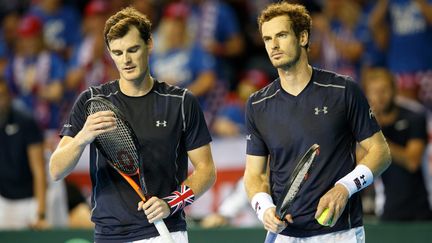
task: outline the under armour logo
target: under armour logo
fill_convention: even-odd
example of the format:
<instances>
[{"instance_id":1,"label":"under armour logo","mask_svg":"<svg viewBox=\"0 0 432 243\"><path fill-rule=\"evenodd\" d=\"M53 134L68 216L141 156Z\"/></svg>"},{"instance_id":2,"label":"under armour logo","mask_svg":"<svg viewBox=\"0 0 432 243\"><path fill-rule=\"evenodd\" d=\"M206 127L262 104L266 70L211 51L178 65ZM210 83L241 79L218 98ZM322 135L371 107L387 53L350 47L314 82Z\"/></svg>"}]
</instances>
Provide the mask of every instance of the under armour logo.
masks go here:
<instances>
[{"instance_id":1,"label":"under armour logo","mask_svg":"<svg viewBox=\"0 0 432 243\"><path fill-rule=\"evenodd\" d=\"M247 134L249 135L246 135L246 140L251 140L251 134Z\"/></svg>"},{"instance_id":2,"label":"under armour logo","mask_svg":"<svg viewBox=\"0 0 432 243\"><path fill-rule=\"evenodd\" d=\"M360 178L361 180L362 178L363 183L361 184L365 185L366 184L365 175L361 175Z\"/></svg>"},{"instance_id":3,"label":"under armour logo","mask_svg":"<svg viewBox=\"0 0 432 243\"><path fill-rule=\"evenodd\" d=\"M361 183L359 179L360 178L355 178L353 181L356 186L357 190L360 190L362 187Z\"/></svg>"},{"instance_id":4,"label":"under armour logo","mask_svg":"<svg viewBox=\"0 0 432 243\"><path fill-rule=\"evenodd\" d=\"M162 121L158 120L156 122L156 127L160 127L161 126L166 127L167 125L167 121L165 121L165 120L161 122Z\"/></svg>"},{"instance_id":5,"label":"under armour logo","mask_svg":"<svg viewBox=\"0 0 432 243\"><path fill-rule=\"evenodd\" d=\"M256 210L254 211L258 213L259 210L261 210L261 208L258 202L256 202L255 205L254 209Z\"/></svg>"},{"instance_id":6,"label":"under armour logo","mask_svg":"<svg viewBox=\"0 0 432 243\"><path fill-rule=\"evenodd\" d=\"M328 112L328 109L327 111L328 107L326 106L325 106L321 109L320 109L317 107L314 108L315 112L314 114L317 115L321 113L322 111L324 115L325 114L329 113Z\"/></svg>"}]
</instances>

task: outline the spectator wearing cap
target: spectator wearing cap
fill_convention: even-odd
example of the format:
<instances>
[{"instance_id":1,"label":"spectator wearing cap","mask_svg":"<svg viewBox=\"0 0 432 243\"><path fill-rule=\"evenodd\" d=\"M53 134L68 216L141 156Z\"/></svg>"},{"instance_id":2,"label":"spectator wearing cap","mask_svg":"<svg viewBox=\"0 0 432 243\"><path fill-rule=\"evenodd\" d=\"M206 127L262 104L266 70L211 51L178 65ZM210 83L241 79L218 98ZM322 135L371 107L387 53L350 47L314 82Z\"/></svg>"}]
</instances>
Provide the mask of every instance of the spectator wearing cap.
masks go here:
<instances>
[{"instance_id":1,"label":"spectator wearing cap","mask_svg":"<svg viewBox=\"0 0 432 243\"><path fill-rule=\"evenodd\" d=\"M155 36L155 48L150 58L150 69L153 76L170 84L187 88L198 98L205 113L209 111L207 109L212 101L211 93L216 84L215 63L214 58L210 55L199 45L193 41L187 27L187 18L190 11L187 5L180 3L172 3L165 8L163 15Z\"/></svg>"},{"instance_id":2,"label":"spectator wearing cap","mask_svg":"<svg viewBox=\"0 0 432 243\"><path fill-rule=\"evenodd\" d=\"M250 95L253 93L269 84L269 79L266 73L258 69L249 69L242 76L235 92L228 93L225 103L216 116L212 131L216 136L225 137L233 137L243 135L246 133L245 124L245 104Z\"/></svg>"},{"instance_id":3,"label":"spectator wearing cap","mask_svg":"<svg viewBox=\"0 0 432 243\"><path fill-rule=\"evenodd\" d=\"M110 6L107 1L99 0L91 0L86 6L83 13L85 14L82 27L84 35L81 43L75 48L74 48L72 57L69 63L66 78L66 89L72 101L76 95L90 86L94 86L102 84L114 79L118 76L117 72L107 49L104 44L103 31L106 19L110 11Z\"/></svg>"},{"instance_id":4,"label":"spectator wearing cap","mask_svg":"<svg viewBox=\"0 0 432 243\"><path fill-rule=\"evenodd\" d=\"M80 26L81 24L81 18L78 12L75 8L63 4L64 0L40 0L31 5L29 12L29 14L37 16L41 19L43 24L44 40L50 50L57 52L57 54L65 60L70 58L73 47L78 44L81 38Z\"/></svg>"},{"instance_id":5,"label":"spectator wearing cap","mask_svg":"<svg viewBox=\"0 0 432 243\"><path fill-rule=\"evenodd\" d=\"M33 113L40 126L45 129L57 129L60 119L60 110L63 93L64 65L61 58L54 53L46 49L43 39L42 21L36 16L32 15L28 15L23 17L19 24L18 31L18 36L17 49L8 62L6 70L6 78L16 96L16 100L20 102L26 109Z\"/></svg>"}]
</instances>

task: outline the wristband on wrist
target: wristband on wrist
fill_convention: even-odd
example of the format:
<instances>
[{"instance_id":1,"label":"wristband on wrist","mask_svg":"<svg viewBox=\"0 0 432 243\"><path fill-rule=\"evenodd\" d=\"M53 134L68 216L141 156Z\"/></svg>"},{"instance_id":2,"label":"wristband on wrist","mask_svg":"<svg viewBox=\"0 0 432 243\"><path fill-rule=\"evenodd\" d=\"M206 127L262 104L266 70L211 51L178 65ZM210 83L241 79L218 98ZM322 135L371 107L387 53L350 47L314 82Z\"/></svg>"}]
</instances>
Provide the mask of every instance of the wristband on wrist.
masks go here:
<instances>
[{"instance_id":1,"label":"wristband on wrist","mask_svg":"<svg viewBox=\"0 0 432 243\"><path fill-rule=\"evenodd\" d=\"M168 196L163 198L163 200L167 203L170 208L170 215L172 215L186 207L194 202L195 196L191 188L186 185L181 185L178 190L173 192Z\"/></svg>"},{"instance_id":2,"label":"wristband on wrist","mask_svg":"<svg viewBox=\"0 0 432 243\"><path fill-rule=\"evenodd\" d=\"M257 215L258 219L262 222L263 222L263 219L264 213L267 209L272 207L276 207L273 202L272 198L271 197L268 193L263 192L259 192L254 195L251 201L252 208L253 208Z\"/></svg>"},{"instance_id":3,"label":"wristband on wrist","mask_svg":"<svg viewBox=\"0 0 432 243\"><path fill-rule=\"evenodd\" d=\"M355 193L361 190L370 185L373 181L373 175L370 169L366 166L362 164L356 166L354 170L336 182L335 184L339 184L343 185L347 189L349 193L349 197L350 197Z\"/></svg>"}]
</instances>

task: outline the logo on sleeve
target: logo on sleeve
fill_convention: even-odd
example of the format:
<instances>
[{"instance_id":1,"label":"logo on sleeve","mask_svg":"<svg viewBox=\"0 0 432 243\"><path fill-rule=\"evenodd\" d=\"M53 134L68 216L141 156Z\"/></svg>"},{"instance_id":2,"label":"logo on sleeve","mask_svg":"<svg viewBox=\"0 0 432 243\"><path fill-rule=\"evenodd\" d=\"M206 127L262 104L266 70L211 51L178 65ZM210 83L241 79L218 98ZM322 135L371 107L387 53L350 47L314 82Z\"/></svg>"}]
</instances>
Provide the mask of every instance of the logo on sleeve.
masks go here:
<instances>
[{"instance_id":1,"label":"logo on sleeve","mask_svg":"<svg viewBox=\"0 0 432 243\"><path fill-rule=\"evenodd\" d=\"M369 118L372 119L372 117L376 117L375 116L373 112L372 108L369 108Z\"/></svg>"},{"instance_id":2,"label":"logo on sleeve","mask_svg":"<svg viewBox=\"0 0 432 243\"><path fill-rule=\"evenodd\" d=\"M246 135L246 140L249 140L250 142L251 138L251 134L247 134L249 135Z\"/></svg>"}]
</instances>

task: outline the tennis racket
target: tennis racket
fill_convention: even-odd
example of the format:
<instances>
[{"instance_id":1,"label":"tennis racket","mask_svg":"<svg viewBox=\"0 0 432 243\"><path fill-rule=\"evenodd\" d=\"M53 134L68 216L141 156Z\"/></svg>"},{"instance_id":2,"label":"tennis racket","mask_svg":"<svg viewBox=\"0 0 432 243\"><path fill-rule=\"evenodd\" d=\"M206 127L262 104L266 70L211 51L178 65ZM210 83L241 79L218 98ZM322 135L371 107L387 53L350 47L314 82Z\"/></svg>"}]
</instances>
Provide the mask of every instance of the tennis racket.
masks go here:
<instances>
[{"instance_id":1,"label":"tennis racket","mask_svg":"<svg viewBox=\"0 0 432 243\"><path fill-rule=\"evenodd\" d=\"M296 196L304 182L307 178L307 174L312 165L314 161L315 156L319 154L319 148L320 148L318 144L313 144L299 160L290 177L287 185L281 195L281 200L277 203L276 208L276 215L279 219L283 220L285 217ZM269 231L267 235L264 243L272 243L276 240L277 234Z\"/></svg>"},{"instance_id":2,"label":"tennis racket","mask_svg":"<svg viewBox=\"0 0 432 243\"><path fill-rule=\"evenodd\" d=\"M105 98L101 97L94 97L85 102L85 108L87 116L100 111L112 111L116 119L116 129L101 134L96 137L94 141L95 145L107 160L110 165L126 180L144 202L146 201L147 188L145 182L143 171L140 171L141 156L139 152L141 147L135 134L132 128L125 118L121 111ZM174 241L162 219L154 222L154 224L163 240L163 242L174 243ZM135 176L138 175L141 188L131 177Z\"/></svg>"}]
</instances>

